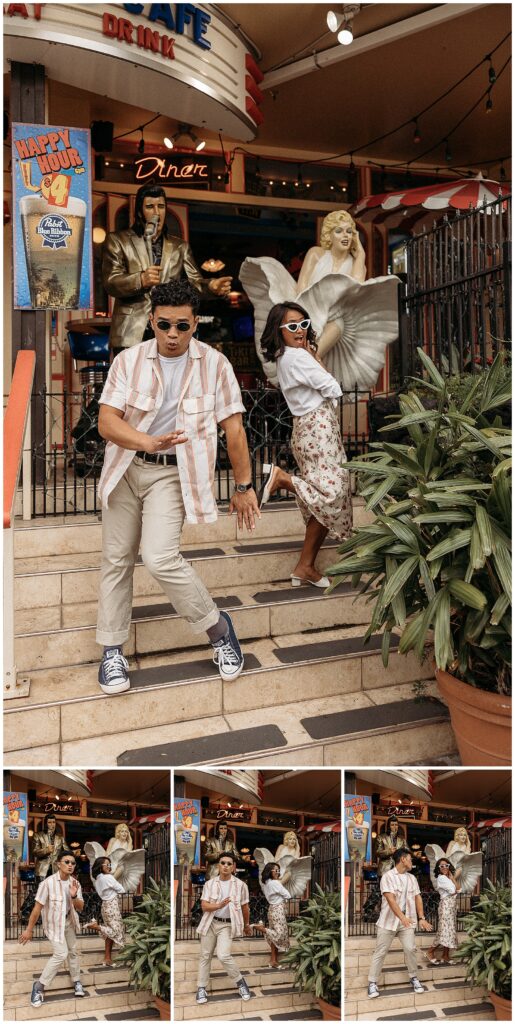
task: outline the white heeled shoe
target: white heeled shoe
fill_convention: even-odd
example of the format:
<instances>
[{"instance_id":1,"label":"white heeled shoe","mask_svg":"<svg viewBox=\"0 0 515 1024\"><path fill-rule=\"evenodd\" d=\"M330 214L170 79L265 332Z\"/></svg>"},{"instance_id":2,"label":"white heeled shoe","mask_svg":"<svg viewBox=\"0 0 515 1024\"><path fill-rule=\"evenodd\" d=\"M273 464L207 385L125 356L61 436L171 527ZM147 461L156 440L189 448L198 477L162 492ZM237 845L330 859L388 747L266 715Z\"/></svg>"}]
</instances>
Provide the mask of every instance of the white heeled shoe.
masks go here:
<instances>
[{"instance_id":1,"label":"white heeled shoe","mask_svg":"<svg viewBox=\"0 0 515 1024\"><path fill-rule=\"evenodd\" d=\"M271 496L271 490L275 473L278 468L275 464L263 464L263 484L258 495L258 503L260 510L263 505L267 503Z\"/></svg>"},{"instance_id":2,"label":"white heeled shoe","mask_svg":"<svg viewBox=\"0 0 515 1024\"><path fill-rule=\"evenodd\" d=\"M322 576L320 580L315 582L315 581L307 579L303 579L299 577L292 575L291 578L292 587L299 587L305 584L309 584L313 586L318 588L325 589L330 586L331 581L325 576Z\"/></svg>"}]
</instances>

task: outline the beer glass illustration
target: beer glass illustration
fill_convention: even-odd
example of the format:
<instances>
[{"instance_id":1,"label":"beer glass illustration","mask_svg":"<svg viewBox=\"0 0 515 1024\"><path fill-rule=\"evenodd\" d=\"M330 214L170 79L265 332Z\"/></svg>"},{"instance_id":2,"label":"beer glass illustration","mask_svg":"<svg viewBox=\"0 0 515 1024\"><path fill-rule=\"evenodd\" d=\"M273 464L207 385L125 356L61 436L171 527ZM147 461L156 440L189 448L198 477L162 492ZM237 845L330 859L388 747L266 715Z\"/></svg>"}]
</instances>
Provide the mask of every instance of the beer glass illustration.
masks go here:
<instances>
[{"instance_id":1,"label":"beer glass illustration","mask_svg":"<svg viewBox=\"0 0 515 1024\"><path fill-rule=\"evenodd\" d=\"M368 840L369 825L364 819L364 815L360 812L355 812L354 817L347 820L346 823L348 852L350 860L364 860L366 856Z\"/></svg>"},{"instance_id":2,"label":"beer glass illustration","mask_svg":"<svg viewBox=\"0 0 515 1024\"><path fill-rule=\"evenodd\" d=\"M70 197L66 208L50 205L43 196L25 196L19 201L31 303L33 308L79 308L80 285L85 224L87 208L86 202L76 197Z\"/></svg>"}]
</instances>

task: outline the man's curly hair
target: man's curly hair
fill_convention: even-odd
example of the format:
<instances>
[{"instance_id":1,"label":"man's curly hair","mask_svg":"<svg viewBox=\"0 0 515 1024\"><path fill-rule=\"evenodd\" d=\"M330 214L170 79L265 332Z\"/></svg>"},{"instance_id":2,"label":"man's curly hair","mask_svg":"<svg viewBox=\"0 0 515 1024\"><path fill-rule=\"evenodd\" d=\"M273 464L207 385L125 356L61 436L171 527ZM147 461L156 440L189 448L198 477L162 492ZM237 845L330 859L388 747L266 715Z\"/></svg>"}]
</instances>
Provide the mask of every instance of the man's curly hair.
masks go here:
<instances>
[{"instance_id":1,"label":"man's curly hair","mask_svg":"<svg viewBox=\"0 0 515 1024\"><path fill-rule=\"evenodd\" d=\"M167 283L159 284L153 287L150 293L152 314L158 306L169 306L173 307L184 306L191 306L194 316L197 316L200 306L200 292L186 280L178 279Z\"/></svg>"}]
</instances>

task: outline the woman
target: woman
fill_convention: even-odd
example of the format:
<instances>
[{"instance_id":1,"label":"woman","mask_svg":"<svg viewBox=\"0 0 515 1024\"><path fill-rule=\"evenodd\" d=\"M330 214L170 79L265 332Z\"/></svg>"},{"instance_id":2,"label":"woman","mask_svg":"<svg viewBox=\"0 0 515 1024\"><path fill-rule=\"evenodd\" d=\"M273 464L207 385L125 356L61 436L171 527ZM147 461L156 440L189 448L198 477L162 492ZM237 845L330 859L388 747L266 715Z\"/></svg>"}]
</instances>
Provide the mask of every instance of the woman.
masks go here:
<instances>
[{"instance_id":1,"label":"woman","mask_svg":"<svg viewBox=\"0 0 515 1024\"><path fill-rule=\"evenodd\" d=\"M131 834L127 824L122 822L116 825L115 834L109 840L107 848L107 854L108 856L116 850L121 849L132 853L133 847L133 843Z\"/></svg>"},{"instance_id":2,"label":"woman","mask_svg":"<svg viewBox=\"0 0 515 1024\"><path fill-rule=\"evenodd\" d=\"M265 355L263 340L264 322L273 303L280 299L297 301L308 310L318 337L319 354L328 370L347 392L357 388L367 390L375 386L379 374L385 363L386 346L398 338L398 279L392 275L366 281L365 255L355 223L347 210L332 211L323 221L320 244L308 250L297 283L279 262L271 257L247 258L240 269L240 279L254 307L256 349L267 377L273 384L277 384L276 366Z\"/></svg>"},{"instance_id":3,"label":"woman","mask_svg":"<svg viewBox=\"0 0 515 1024\"><path fill-rule=\"evenodd\" d=\"M327 535L338 540L347 539L352 529L352 506L349 471L344 466L346 458L341 438L336 402L342 393L340 386L318 359L314 332L306 309L295 303L284 302L275 305L270 311L262 338L262 344L268 360L276 362L280 386L293 418L291 448L299 469L296 475L287 473L275 465L262 467L266 475L260 495L261 506L279 489L285 489L294 494L306 527L305 539L299 560L291 576L293 587L306 583L326 589L330 581L315 568L315 561L321 546Z\"/></svg>"},{"instance_id":4,"label":"woman","mask_svg":"<svg viewBox=\"0 0 515 1024\"><path fill-rule=\"evenodd\" d=\"M301 852L299 843L295 831L286 831L283 836L283 842L278 847L275 854L276 861L278 861L285 855L289 855L298 860L301 856Z\"/></svg>"},{"instance_id":5,"label":"woman","mask_svg":"<svg viewBox=\"0 0 515 1024\"><path fill-rule=\"evenodd\" d=\"M95 859L91 872L96 891L102 902L101 907L103 925L99 925L94 918L89 922L87 927L103 935L105 939L105 956L102 966L113 967L112 956L112 949L122 949L125 944L125 936L118 897L124 893L124 889L111 872L111 861L106 857Z\"/></svg>"},{"instance_id":6,"label":"woman","mask_svg":"<svg viewBox=\"0 0 515 1024\"><path fill-rule=\"evenodd\" d=\"M450 950L458 947L456 930L457 922L457 893L461 887L459 877L461 873L460 869L454 870L450 861L446 858L441 858L435 866L434 875L437 880L437 890L440 895L438 914L438 930L434 942L426 954L430 962L434 965L441 963L451 965L455 963L450 957ZM435 958L435 951L437 947L442 947L442 955L440 959Z\"/></svg>"},{"instance_id":7,"label":"woman","mask_svg":"<svg viewBox=\"0 0 515 1024\"><path fill-rule=\"evenodd\" d=\"M263 892L268 902L268 928L261 923L253 925L255 929L263 934L270 947L270 967L277 969L282 969L278 962L278 952L286 952L289 948L289 942L288 927L286 915L286 902L291 898L290 894L283 884L289 877L289 871L285 872L280 882L280 865L275 862L268 862L262 871L260 883Z\"/></svg>"}]
</instances>

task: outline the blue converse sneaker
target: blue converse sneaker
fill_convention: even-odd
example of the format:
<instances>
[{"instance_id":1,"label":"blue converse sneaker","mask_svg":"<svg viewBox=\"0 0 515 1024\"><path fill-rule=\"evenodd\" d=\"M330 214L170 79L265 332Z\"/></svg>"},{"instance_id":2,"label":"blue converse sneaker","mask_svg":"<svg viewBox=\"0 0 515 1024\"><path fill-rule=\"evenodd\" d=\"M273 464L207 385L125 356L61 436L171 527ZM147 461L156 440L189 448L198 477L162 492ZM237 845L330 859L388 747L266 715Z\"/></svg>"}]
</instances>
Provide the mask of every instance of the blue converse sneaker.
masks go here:
<instances>
[{"instance_id":1,"label":"blue converse sneaker","mask_svg":"<svg viewBox=\"0 0 515 1024\"><path fill-rule=\"evenodd\" d=\"M242 672L244 665L244 659L233 625L231 618L227 612L221 610L220 615L226 620L228 627L228 634L219 640L212 643L214 649L213 658L214 663L218 665L219 673L223 681L231 681L236 679Z\"/></svg>"},{"instance_id":2,"label":"blue converse sneaker","mask_svg":"<svg viewBox=\"0 0 515 1024\"><path fill-rule=\"evenodd\" d=\"M33 984L31 996L30 1001L31 1007L38 1008L42 1006L44 1001L44 987L39 981L35 981Z\"/></svg>"},{"instance_id":3,"label":"blue converse sneaker","mask_svg":"<svg viewBox=\"0 0 515 1024\"><path fill-rule=\"evenodd\" d=\"M196 995L196 1004L202 1004L207 1003L208 1000L206 988L204 987L198 987Z\"/></svg>"},{"instance_id":4,"label":"blue converse sneaker","mask_svg":"<svg viewBox=\"0 0 515 1024\"><path fill-rule=\"evenodd\" d=\"M120 693L126 691L130 688L130 682L128 672L128 664L119 647L112 647L105 650L103 655L98 674L98 679L100 687L105 694L110 695Z\"/></svg>"},{"instance_id":5,"label":"blue converse sneaker","mask_svg":"<svg viewBox=\"0 0 515 1024\"><path fill-rule=\"evenodd\" d=\"M86 993L84 989L80 980L74 981L74 993L75 997L85 997Z\"/></svg>"},{"instance_id":6,"label":"blue converse sneaker","mask_svg":"<svg viewBox=\"0 0 515 1024\"><path fill-rule=\"evenodd\" d=\"M375 998L379 997L380 993L377 984L374 982L368 982L368 998Z\"/></svg>"},{"instance_id":7,"label":"blue converse sneaker","mask_svg":"<svg viewBox=\"0 0 515 1024\"><path fill-rule=\"evenodd\" d=\"M244 978L242 977L237 984L239 994L241 998L245 1001L250 1000L251 994L247 984Z\"/></svg>"},{"instance_id":8,"label":"blue converse sneaker","mask_svg":"<svg viewBox=\"0 0 515 1024\"><path fill-rule=\"evenodd\" d=\"M417 977L414 976L410 978L410 982L413 988L413 990L416 994L420 994L425 992L426 990Z\"/></svg>"}]
</instances>

